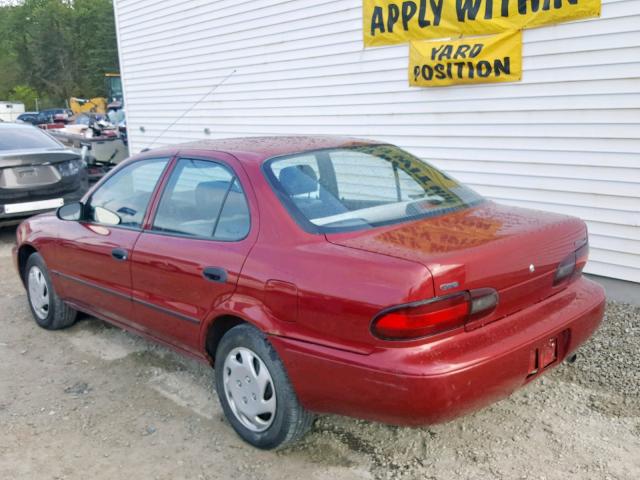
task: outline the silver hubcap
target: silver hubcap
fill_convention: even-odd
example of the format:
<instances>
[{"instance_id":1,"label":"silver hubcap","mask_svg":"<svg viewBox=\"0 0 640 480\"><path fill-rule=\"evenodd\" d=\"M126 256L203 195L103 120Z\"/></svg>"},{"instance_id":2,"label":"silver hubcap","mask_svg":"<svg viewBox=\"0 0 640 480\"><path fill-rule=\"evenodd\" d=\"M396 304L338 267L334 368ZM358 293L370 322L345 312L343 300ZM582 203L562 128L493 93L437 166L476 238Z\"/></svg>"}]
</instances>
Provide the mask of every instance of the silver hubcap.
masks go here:
<instances>
[{"instance_id":1,"label":"silver hubcap","mask_svg":"<svg viewBox=\"0 0 640 480\"><path fill-rule=\"evenodd\" d=\"M264 362L252 351L243 347L236 347L228 354L224 362L224 391L230 407L236 418L248 429L255 432L261 432L269 428L274 419L276 410L276 397L272 378Z\"/></svg>"},{"instance_id":2,"label":"silver hubcap","mask_svg":"<svg viewBox=\"0 0 640 480\"><path fill-rule=\"evenodd\" d=\"M37 316L43 321L48 316L49 310L49 290L43 273L38 266L34 266L29 270L28 279L29 298L32 307Z\"/></svg>"}]
</instances>

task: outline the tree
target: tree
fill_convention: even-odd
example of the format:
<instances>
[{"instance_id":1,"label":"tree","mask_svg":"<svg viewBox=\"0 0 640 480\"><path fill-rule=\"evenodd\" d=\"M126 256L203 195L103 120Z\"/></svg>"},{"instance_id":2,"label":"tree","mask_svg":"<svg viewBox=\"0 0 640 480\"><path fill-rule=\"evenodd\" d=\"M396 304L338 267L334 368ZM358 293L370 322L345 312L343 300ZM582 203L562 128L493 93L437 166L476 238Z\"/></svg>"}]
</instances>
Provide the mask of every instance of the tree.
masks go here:
<instances>
[{"instance_id":1,"label":"tree","mask_svg":"<svg viewBox=\"0 0 640 480\"><path fill-rule=\"evenodd\" d=\"M19 71L17 65L16 53L12 47L12 40L9 34L12 22L12 7L4 7L0 9L0 99L8 98L8 93L20 80Z\"/></svg>"},{"instance_id":2,"label":"tree","mask_svg":"<svg viewBox=\"0 0 640 480\"><path fill-rule=\"evenodd\" d=\"M32 88L28 86L24 85L17 85L9 92L8 99L12 101L18 101L24 103L26 111L32 111L36 109L36 100L39 96L38 92Z\"/></svg>"},{"instance_id":3,"label":"tree","mask_svg":"<svg viewBox=\"0 0 640 480\"><path fill-rule=\"evenodd\" d=\"M75 29L78 48L76 54L80 61L80 69L78 83L80 92L84 92L80 96L90 97L106 95L104 73L119 72L117 44L113 7L110 0L77 0L74 2L75 8Z\"/></svg>"},{"instance_id":4,"label":"tree","mask_svg":"<svg viewBox=\"0 0 640 480\"><path fill-rule=\"evenodd\" d=\"M113 11L111 0L25 0L17 5L0 7L0 94L5 96L19 84L30 88L44 97L46 103L61 105L71 96L83 97L106 96L104 73L118 71L118 60Z\"/></svg>"}]
</instances>

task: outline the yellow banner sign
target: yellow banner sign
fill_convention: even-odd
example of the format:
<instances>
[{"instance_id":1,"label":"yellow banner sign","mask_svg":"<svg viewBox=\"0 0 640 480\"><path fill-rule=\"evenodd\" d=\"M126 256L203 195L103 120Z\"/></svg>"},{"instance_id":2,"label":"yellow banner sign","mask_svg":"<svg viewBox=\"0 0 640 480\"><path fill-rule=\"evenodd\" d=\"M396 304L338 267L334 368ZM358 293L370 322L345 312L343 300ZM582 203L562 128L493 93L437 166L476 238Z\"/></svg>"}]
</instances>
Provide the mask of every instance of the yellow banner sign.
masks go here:
<instances>
[{"instance_id":1,"label":"yellow banner sign","mask_svg":"<svg viewBox=\"0 0 640 480\"><path fill-rule=\"evenodd\" d=\"M409 76L411 86L431 87L458 84L498 82L510 82L520 80L522 75L522 36L521 31L513 31L497 35L446 41L426 42L428 41L411 42L410 47Z\"/></svg>"},{"instance_id":2,"label":"yellow banner sign","mask_svg":"<svg viewBox=\"0 0 640 480\"><path fill-rule=\"evenodd\" d=\"M483 35L564 22L577 19L600 16L601 0L363 0L363 20L364 42L366 47L394 44L417 40L434 39L467 35Z\"/></svg>"}]
</instances>

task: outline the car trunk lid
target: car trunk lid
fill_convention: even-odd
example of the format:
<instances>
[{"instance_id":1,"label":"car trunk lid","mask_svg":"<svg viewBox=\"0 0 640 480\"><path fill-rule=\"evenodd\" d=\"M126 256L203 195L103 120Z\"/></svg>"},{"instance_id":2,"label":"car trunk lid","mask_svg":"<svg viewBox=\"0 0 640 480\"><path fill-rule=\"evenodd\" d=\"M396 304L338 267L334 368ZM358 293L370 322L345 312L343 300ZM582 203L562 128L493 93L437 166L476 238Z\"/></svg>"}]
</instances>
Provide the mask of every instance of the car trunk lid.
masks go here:
<instances>
[{"instance_id":1,"label":"car trunk lid","mask_svg":"<svg viewBox=\"0 0 640 480\"><path fill-rule=\"evenodd\" d=\"M500 205L487 201L476 207L444 215L372 230L326 235L328 241L347 247L389 255L422 263L432 273L436 295L444 295L460 291L482 288L493 288L499 292L499 305L486 323L524 308L553 294L565 286L554 286L553 281L557 265L580 246L586 240L586 228L581 220L556 214Z\"/></svg>"},{"instance_id":2,"label":"car trunk lid","mask_svg":"<svg viewBox=\"0 0 640 480\"><path fill-rule=\"evenodd\" d=\"M40 150L34 151L30 150L5 152L0 155L0 189L25 189L53 185L61 180L61 176L54 164L80 158L77 154L68 150Z\"/></svg>"}]
</instances>

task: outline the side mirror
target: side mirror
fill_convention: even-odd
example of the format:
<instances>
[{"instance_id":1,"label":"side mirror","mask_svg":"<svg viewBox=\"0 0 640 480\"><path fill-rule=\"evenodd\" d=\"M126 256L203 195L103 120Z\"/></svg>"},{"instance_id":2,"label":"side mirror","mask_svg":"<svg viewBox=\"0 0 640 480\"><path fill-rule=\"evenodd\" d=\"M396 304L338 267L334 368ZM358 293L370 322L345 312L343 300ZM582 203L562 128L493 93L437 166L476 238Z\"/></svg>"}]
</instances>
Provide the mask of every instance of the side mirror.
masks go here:
<instances>
[{"instance_id":1,"label":"side mirror","mask_svg":"<svg viewBox=\"0 0 640 480\"><path fill-rule=\"evenodd\" d=\"M57 217L62 220L69 221L77 221L81 220L82 216L83 208L83 204L79 202L75 202L73 203L67 204L59 208L56 213Z\"/></svg>"},{"instance_id":2,"label":"side mirror","mask_svg":"<svg viewBox=\"0 0 640 480\"><path fill-rule=\"evenodd\" d=\"M105 208L99 206L93 207L93 212L95 220L100 224L107 225L117 225L121 223L121 219L119 215Z\"/></svg>"}]
</instances>

